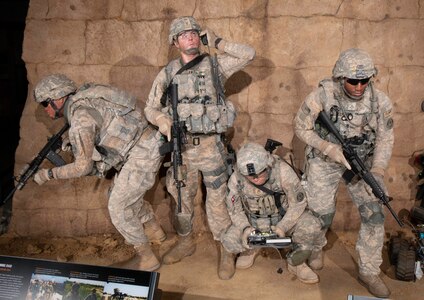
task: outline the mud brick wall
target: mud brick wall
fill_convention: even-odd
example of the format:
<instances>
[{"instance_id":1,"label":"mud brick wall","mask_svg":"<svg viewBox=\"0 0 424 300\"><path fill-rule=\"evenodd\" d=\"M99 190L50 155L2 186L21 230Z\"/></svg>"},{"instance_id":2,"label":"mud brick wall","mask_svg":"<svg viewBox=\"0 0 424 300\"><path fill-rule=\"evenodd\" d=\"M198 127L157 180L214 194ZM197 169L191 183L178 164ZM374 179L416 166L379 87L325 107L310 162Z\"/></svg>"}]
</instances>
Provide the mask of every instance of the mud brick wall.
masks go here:
<instances>
[{"instance_id":1,"label":"mud brick wall","mask_svg":"<svg viewBox=\"0 0 424 300\"><path fill-rule=\"evenodd\" d=\"M412 152L424 148L424 113L420 111L420 104L424 97L424 0L378 0L372 1L350 0L207 0L157 0L153 1L121 0L31 0L27 17L23 50L23 58L26 64L30 90L21 122L21 139L16 155L16 173L39 151L46 141L46 137L58 131L64 120L51 121L32 97L33 87L43 76L58 72L65 73L79 84L90 81L115 85L136 95L143 107L154 78L161 68L178 54L167 42L170 22L177 16L193 15L202 26L211 27L221 38L252 44L258 56L251 65L231 78L226 85L227 94L237 107L239 113L234 129L230 134L235 148L247 140L264 143L268 137L281 141L285 144L277 153L287 158L292 148L293 133L292 120L301 102L323 77L330 76L332 68L340 52L351 47L363 48L371 54L379 70L375 85L389 95L394 104L395 132L396 139L392 159L386 177L388 188L394 199L392 205L396 211L414 206L416 169L409 164ZM85 178L51 181L40 187L31 181L15 195L12 222L9 232L25 236L43 236L47 235L76 236L114 232L107 210L107 195L112 179ZM174 205L164 188L164 169L162 169L155 186L147 196L166 231L172 231L172 213ZM337 212L333 228L339 230L358 229L358 214L342 187L339 193ZM207 230L200 191L196 200L196 231ZM393 218L388 216L386 223L388 229L396 229Z\"/></svg>"}]
</instances>

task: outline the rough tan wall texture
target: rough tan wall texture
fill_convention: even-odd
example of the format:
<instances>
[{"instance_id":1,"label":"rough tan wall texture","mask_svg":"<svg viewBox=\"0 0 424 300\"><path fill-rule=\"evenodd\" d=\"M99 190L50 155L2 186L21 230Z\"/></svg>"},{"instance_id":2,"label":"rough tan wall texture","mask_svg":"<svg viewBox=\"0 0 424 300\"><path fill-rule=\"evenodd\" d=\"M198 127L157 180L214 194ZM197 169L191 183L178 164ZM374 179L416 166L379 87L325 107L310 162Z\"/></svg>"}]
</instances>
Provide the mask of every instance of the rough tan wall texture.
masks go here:
<instances>
[{"instance_id":1,"label":"rough tan wall texture","mask_svg":"<svg viewBox=\"0 0 424 300\"><path fill-rule=\"evenodd\" d=\"M379 0L371 1L349 0L207 0L157 0L153 1L121 0L31 0L27 18L22 58L26 61L31 92L35 83L45 75L56 72L65 73L80 84L89 81L113 84L138 96L140 104L144 103L154 78L162 66L178 54L167 43L168 28L172 19L182 15L194 15L203 26L211 27L220 37L251 44L256 48L257 56L253 64L233 76L226 85L228 97L237 105L239 113L233 134L233 145L237 148L243 141L250 140L264 143L267 137L282 141L286 148L278 150L278 154L286 156L292 145L293 132L292 120L302 100L323 78L329 76L339 53L343 50L352 47L364 48L372 55L379 69L376 85L393 99L395 111L395 146L386 181L394 200L392 204L397 211L403 207L410 208L413 204L416 171L408 162L413 151L424 148L424 116L419 107L424 95L424 0ZM107 209L107 192L112 180L91 178L81 178L67 181L51 181L40 187L31 181L15 195L11 232L26 236L52 235L77 236L113 232ZM63 120L51 121L39 105L34 103L30 93L21 121L21 139L17 154L16 172L39 151L49 136L61 127ZM146 197L152 204L166 230L172 231L170 200L164 190L163 169L155 187ZM358 214L342 188L339 194L338 209L333 228L345 230L356 229L358 225ZM202 194L197 197L197 230L207 230L202 205ZM386 222L388 228L395 229L393 218L389 215Z\"/></svg>"}]
</instances>

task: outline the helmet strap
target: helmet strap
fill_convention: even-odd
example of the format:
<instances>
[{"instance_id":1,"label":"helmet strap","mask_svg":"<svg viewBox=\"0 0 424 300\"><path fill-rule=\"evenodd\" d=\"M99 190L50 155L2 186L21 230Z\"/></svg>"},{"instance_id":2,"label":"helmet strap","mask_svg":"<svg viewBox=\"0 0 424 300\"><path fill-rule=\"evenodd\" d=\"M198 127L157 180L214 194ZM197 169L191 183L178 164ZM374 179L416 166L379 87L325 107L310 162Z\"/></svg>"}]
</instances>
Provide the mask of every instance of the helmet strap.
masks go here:
<instances>
[{"instance_id":1,"label":"helmet strap","mask_svg":"<svg viewBox=\"0 0 424 300\"><path fill-rule=\"evenodd\" d=\"M364 93L360 96L357 97L353 96L346 91L345 86L345 79L341 79L340 82L342 89L345 95L346 96L350 99L348 100L358 101L362 99L365 94L365 92L368 87L364 90Z\"/></svg>"},{"instance_id":2,"label":"helmet strap","mask_svg":"<svg viewBox=\"0 0 424 300\"><path fill-rule=\"evenodd\" d=\"M62 109L64 105L63 104L61 108L56 107L55 101L52 101L51 100L50 105L53 109L55 112L54 119L57 119L63 116L62 111ZM63 101L66 102L66 100Z\"/></svg>"}]
</instances>

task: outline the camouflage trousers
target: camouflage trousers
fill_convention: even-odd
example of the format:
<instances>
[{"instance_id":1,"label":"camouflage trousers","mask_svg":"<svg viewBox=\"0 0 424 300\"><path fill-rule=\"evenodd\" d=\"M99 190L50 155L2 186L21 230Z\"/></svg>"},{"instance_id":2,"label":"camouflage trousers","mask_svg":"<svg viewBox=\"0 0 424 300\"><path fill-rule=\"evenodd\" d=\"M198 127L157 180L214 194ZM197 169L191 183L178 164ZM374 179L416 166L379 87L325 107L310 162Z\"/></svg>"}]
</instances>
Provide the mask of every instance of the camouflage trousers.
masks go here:
<instances>
[{"instance_id":1,"label":"camouflage trousers","mask_svg":"<svg viewBox=\"0 0 424 300\"><path fill-rule=\"evenodd\" d=\"M148 242L148 239L144 232L143 223L155 218L151 204L143 199L146 192L154 185L156 176L161 164L163 158L159 153L159 147L163 143L161 135L159 132L148 127L134 147L130 151L127 160L118 174L115 176L113 185L110 192L108 207L112 223L129 244L138 245Z\"/></svg>"},{"instance_id":2,"label":"camouflage trousers","mask_svg":"<svg viewBox=\"0 0 424 300\"><path fill-rule=\"evenodd\" d=\"M219 240L222 233L230 226L231 222L226 206L225 201L227 182L228 178L224 146L220 139L220 135L202 135L193 137L189 135L187 136L188 142L185 151L182 153L183 161L187 171L186 175L185 186L181 188L181 213L175 212L176 222L176 230L179 235L186 236L192 232L192 226L194 211L194 200L197 193L200 173L203 177L203 181L207 192L205 205L208 224L215 240ZM178 202L177 191L174 182L172 167L167 170L166 183L168 191L172 196Z\"/></svg>"},{"instance_id":3,"label":"camouflage trousers","mask_svg":"<svg viewBox=\"0 0 424 300\"><path fill-rule=\"evenodd\" d=\"M366 190L366 183L362 180L356 181L347 184L347 189L350 197L358 209L361 219L361 223L356 246L356 250L359 256L358 260L359 272L363 275L378 275L380 272L380 266L382 262L382 250L384 239L384 213L381 205L376 197ZM306 172L307 182L306 189L308 196L308 206L320 219L323 225L323 229L320 235L320 240L325 240L325 234L330 226L336 210L336 195L338 187L343 175L345 168L339 164L332 162L326 161L319 157L315 157L308 159Z\"/></svg>"},{"instance_id":4,"label":"camouflage trousers","mask_svg":"<svg viewBox=\"0 0 424 300\"><path fill-rule=\"evenodd\" d=\"M304 211L296 223L286 234L286 236L291 236L293 244L294 242L293 252L298 251L311 251L318 248L318 243L317 239L321 233L321 224L319 220L308 211ZM233 253L239 253L248 250L243 244L247 242L242 240L242 229L233 225L221 236L221 242L227 251Z\"/></svg>"}]
</instances>

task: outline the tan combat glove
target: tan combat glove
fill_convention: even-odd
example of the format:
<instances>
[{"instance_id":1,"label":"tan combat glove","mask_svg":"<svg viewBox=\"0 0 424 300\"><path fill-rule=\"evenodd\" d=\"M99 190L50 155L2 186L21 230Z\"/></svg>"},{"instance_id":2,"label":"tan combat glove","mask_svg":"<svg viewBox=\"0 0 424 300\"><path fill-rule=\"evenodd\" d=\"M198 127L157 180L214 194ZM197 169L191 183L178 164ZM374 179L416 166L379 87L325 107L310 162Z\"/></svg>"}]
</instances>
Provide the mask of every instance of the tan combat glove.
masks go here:
<instances>
[{"instance_id":1,"label":"tan combat glove","mask_svg":"<svg viewBox=\"0 0 424 300\"><path fill-rule=\"evenodd\" d=\"M206 34L208 42L208 44L210 47L214 47L218 49L223 51L225 42L221 38L217 37L213 31L211 29L207 28L200 33L201 36Z\"/></svg>"},{"instance_id":2,"label":"tan combat glove","mask_svg":"<svg viewBox=\"0 0 424 300\"><path fill-rule=\"evenodd\" d=\"M52 169L40 169L34 176L33 180L39 185L41 185L50 180L53 179L53 174L51 170Z\"/></svg>"},{"instance_id":3,"label":"tan combat glove","mask_svg":"<svg viewBox=\"0 0 424 300\"><path fill-rule=\"evenodd\" d=\"M67 152L72 152L72 143L71 145L69 137L65 137L62 142L61 149L62 151Z\"/></svg>"},{"instance_id":4,"label":"tan combat glove","mask_svg":"<svg viewBox=\"0 0 424 300\"><path fill-rule=\"evenodd\" d=\"M248 243L248 238L251 233L255 231L256 230L252 227L246 227L243 232L242 237L242 244L245 248L250 249L252 249L251 248Z\"/></svg>"},{"instance_id":5,"label":"tan combat glove","mask_svg":"<svg viewBox=\"0 0 424 300\"><path fill-rule=\"evenodd\" d=\"M382 188L385 194L387 195L388 193L387 189L384 183L384 170L380 168L376 168L372 167L370 172L371 172L377 182ZM372 189L369 185L365 183L365 187L368 194L372 196L373 194Z\"/></svg>"},{"instance_id":6,"label":"tan combat glove","mask_svg":"<svg viewBox=\"0 0 424 300\"><path fill-rule=\"evenodd\" d=\"M276 226L271 226L271 229L280 237L285 237L285 233L280 227Z\"/></svg>"},{"instance_id":7,"label":"tan combat glove","mask_svg":"<svg viewBox=\"0 0 424 300\"><path fill-rule=\"evenodd\" d=\"M325 141L323 141L320 146L318 150L320 150L323 154L327 156L335 162L339 163L343 165L349 170L351 170L351 166L350 165L344 156L342 150L341 145L336 144Z\"/></svg>"},{"instance_id":8,"label":"tan combat glove","mask_svg":"<svg viewBox=\"0 0 424 300\"><path fill-rule=\"evenodd\" d=\"M163 114L160 114L156 119L156 124L159 128L159 131L164 135L167 137L168 141L171 141L171 136L172 120L167 116Z\"/></svg>"}]
</instances>

